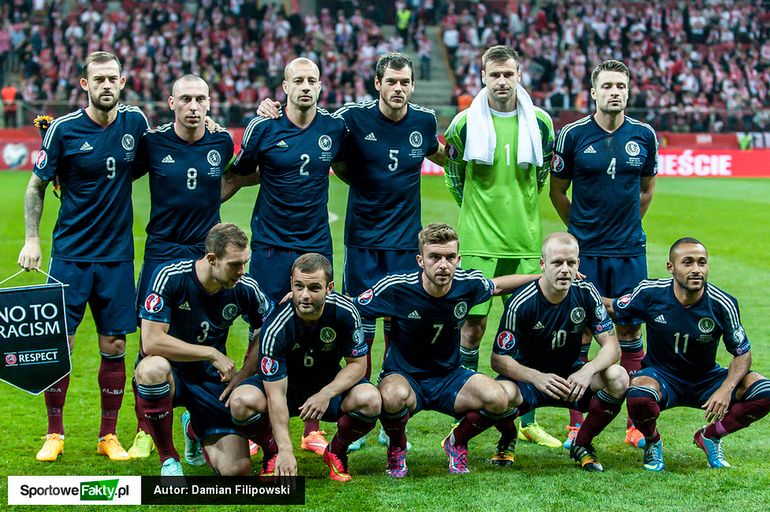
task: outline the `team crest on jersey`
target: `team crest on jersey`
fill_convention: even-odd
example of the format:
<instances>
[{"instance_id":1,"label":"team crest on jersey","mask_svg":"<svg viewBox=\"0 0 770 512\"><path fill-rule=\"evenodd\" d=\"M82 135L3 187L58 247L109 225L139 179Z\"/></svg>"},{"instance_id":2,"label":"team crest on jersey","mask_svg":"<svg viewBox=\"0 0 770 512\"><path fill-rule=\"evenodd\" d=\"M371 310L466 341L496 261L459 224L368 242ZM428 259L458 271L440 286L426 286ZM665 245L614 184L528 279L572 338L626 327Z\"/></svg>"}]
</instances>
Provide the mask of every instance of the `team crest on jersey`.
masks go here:
<instances>
[{"instance_id":1,"label":"team crest on jersey","mask_svg":"<svg viewBox=\"0 0 770 512\"><path fill-rule=\"evenodd\" d=\"M365 305L371 302L371 301L373 297L373 291L372 289L368 289L359 295L358 299L357 299L360 304Z\"/></svg>"},{"instance_id":2,"label":"team crest on jersey","mask_svg":"<svg viewBox=\"0 0 770 512\"><path fill-rule=\"evenodd\" d=\"M631 301L631 296L630 294L626 294L617 300L617 304L619 308L625 308Z\"/></svg>"},{"instance_id":3,"label":"team crest on jersey","mask_svg":"<svg viewBox=\"0 0 770 512\"><path fill-rule=\"evenodd\" d=\"M279 363L274 359L268 356L263 356L260 365L262 373L267 376L271 376L276 374L279 368Z\"/></svg>"},{"instance_id":4,"label":"team crest on jersey","mask_svg":"<svg viewBox=\"0 0 770 512\"><path fill-rule=\"evenodd\" d=\"M332 140L330 136L326 135L322 135L318 140L318 145L322 151L329 151L332 147Z\"/></svg>"},{"instance_id":5,"label":"team crest on jersey","mask_svg":"<svg viewBox=\"0 0 770 512\"><path fill-rule=\"evenodd\" d=\"M555 153L552 159L552 171L556 173L562 172L564 169L564 162L563 158L559 155Z\"/></svg>"},{"instance_id":6,"label":"team crest on jersey","mask_svg":"<svg viewBox=\"0 0 770 512\"><path fill-rule=\"evenodd\" d=\"M450 159L454 160L458 159L459 155L459 150L454 144L448 143L446 144L445 150L446 154L449 158Z\"/></svg>"},{"instance_id":7,"label":"team crest on jersey","mask_svg":"<svg viewBox=\"0 0 770 512\"><path fill-rule=\"evenodd\" d=\"M570 313L570 318L573 323L578 324L582 323L585 320L586 316L585 310L581 307L577 307L572 309Z\"/></svg>"},{"instance_id":8,"label":"team crest on jersey","mask_svg":"<svg viewBox=\"0 0 770 512\"><path fill-rule=\"evenodd\" d=\"M207 160L210 165L216 167L220 165L221 163L221 156L218 151L214 150L212 150L208 152L207 156Z\"/></svg>"},{"instance_id":9,"label":"team crest on jersey","mask_svg":"<svg viewBox=\"0 0 770 512\"><path fill-rule=\"evenodd\" d=\"M320 337L321 341L325 344L330 344L336 339L337 335L336 331L330 327L323 327L320 332Z\"/></svg>"},{"instance_id":10,"label":"team crest on jersey","mask_svg":"<svg viewBox=\"0 0 770 512\"><path fill-rule=\"evenodd\" d=\"M502 350L509 350L513 348L515 344L515 338L512 332L508 331L502 331L498 336L496 342L498 347Z\"/></svg>"},{"instance_id":11,"label":"team crest on jersey","mask_svg":"<svg viewBox=\"0 0 770 512\"><path fill-rule=\"evenodd\" d=\"M713 319L708 317L704 317L699 320L698 325L699 330L704 333L711 333L715 327L715 323Z\"/></svg>"},{"instance_id":12,"label":"team crest on jersey","mask_svg":"<svg viewBox=\"0 0 770 512\"><path fill-rule=\"evenodd\" d=\"M457 303L454 309L454 315L457 319L461 319L464 318L467 313L468 310L467 303L463 301L462 301L458 303Z\"/></svg>"},{"instance_id":13,"label":"team crest on jersey","mask_svg":"<svg viewBox=\"0 0 770 512\"><path fill-rule=\"evenodd\" d=\"M147 312L152 313L157 313L163 309L164 303L163 299L157 293L152 293L147 296L144 307Z\"/></svg>"},{"instance_id":14,"label":"team crest on jersey","mask_svg":"<svg viewBox=\"0 0 770 512\"><path fill-rule=\"evenodd\" d=\"M45 150L42 150L38 152L38 153L35 164L38 169L43 169L47 164L47 154Z\"/></svg>"},{"instance_id":15,"label":"team crest on jersey","mask_svg":"<svg viewBox=\"0 0 770 512\"><path fill-rule=\"evenodd\" d=\"M132 135L128 134L124 134L121 140L122 147L127 151L131 151L134 149L135 143L134 138Z\"/></svg>"},{"instance_id":16,"label":"team crest on jersey","mask_svg":"<svg viewBox=\"0 0 770 512\"><path fill-rule=\"evenodd\" d=\"M417 148L421 146L423 142L423 138L421 133L417 131L414 131L410 133L409 137L409 141L412 146L412 147Z\"/></svg>"},{"instance_id":17,"label":"team crest on jersey","mask_svg":"<svg viewBox=\"0 0 770 512\"><path fill-rule=\"evenodd\" d=\"M625 146L625 150L628 155L633 157L639 155L640 151L640 147L638 143L634 141L628 141Z\"/></svg>"},{"instance_id":18,"label":"team crest on jersey","mask_svg":"<svg viewBox=\"0 0 770 512\"><path fill-rule=\"evenodd\" d=\"M222 315L223 318L228 321L233 320L237 315L238 310L236 305L231 303L232 304L228 304L223 308Z\"/></svg>"}]
</instances>

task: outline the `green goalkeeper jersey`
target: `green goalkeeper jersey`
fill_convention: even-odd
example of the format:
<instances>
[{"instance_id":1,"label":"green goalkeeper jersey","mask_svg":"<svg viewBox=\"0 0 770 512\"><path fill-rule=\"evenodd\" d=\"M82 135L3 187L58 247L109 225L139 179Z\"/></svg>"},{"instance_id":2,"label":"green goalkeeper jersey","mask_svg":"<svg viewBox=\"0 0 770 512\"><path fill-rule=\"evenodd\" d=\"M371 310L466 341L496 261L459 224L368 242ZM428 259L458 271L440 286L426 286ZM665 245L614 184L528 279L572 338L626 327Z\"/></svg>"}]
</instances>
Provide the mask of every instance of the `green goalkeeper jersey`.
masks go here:
<instances>
[{"instance_id":1,"label":"green goalkeeper jersey","mask_svg":"<svg viewBox=\"0 0 770 512\"><path fill-rule=\"evenodd\" d=\"M515 111L510 113L493 112L493 122L496 138L493 166L483 165L476 162L466 162L463 158L466 139L466 110L457 114L445 133L446 147L444 166L446 184L460 207L458 233L461 241L460 250L462 254L498 258L538 258L541 252L542 228L539 207L539 193L548 177L553 152L554 132L551 118L544 110L535 107L541 138L544 162L542 168L529 164L522 166L517 165L518 134L518 117Z\"/></svg>"}]
</instances>

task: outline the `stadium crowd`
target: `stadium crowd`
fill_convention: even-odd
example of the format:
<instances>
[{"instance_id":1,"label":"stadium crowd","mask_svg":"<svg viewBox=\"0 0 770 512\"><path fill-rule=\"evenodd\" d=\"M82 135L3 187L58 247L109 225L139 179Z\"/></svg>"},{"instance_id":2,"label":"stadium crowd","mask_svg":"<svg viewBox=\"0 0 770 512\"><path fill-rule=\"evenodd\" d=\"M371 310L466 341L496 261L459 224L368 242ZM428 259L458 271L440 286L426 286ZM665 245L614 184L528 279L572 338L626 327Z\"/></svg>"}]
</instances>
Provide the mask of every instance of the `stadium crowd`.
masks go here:
<instances>
[{"instance_id":1,"label":"stadium crowd","mask_svg":"<svg viewBox=\"0 0 770 512\"><path fill-rule=\"evenodd\" d=\"M548 0L535 9L530 2L517 2L518 7L512 10L507 2L449 2L441 23L444 43L457 81L456 97L475 94L482 88L479 65L481 52L490 45L507 44L517 48L523 56L523 84L546 110L566 109L589 112L588 85L590 68L603 60L613 58L626 62L632 73L633 94L629 110L656 127L679 131L732 131L746 129L762 131L770 128L770 23L770 13L760 2L699 0L694 2L638 1L612 2L605 0L556 1Z\"/></svg>"},{"instance_id":2,"label":"stadium crowd","mask_svg":"<svg viewBox=\"0 0 770 512\"><path fill-rule=\"evenodd\" d=\"M456 80L454 99L472 97L481 88L479 58L484 48L497 43L515 46L523 56L523 84L532 91L535 103L549 110L590 111L587 71L604 59L615 58L629 63L634 89L629 110L657 128L684 131L770 130L770 15L761 2L700 0L695 2L579 0L533 2L408 0L381 8L373 2L319 2L319 15L287 13L271 4L230 0L202 0L180 3L122 1L119 9L109 2L77 2L71 10L65 0L25 0L1 4L0 67L7 78L12 64L19 68L18 98L31 102L57 102L71 107L84 101L83 91L73 85L78 75L77 62L94 49L112 47L124 62L130 78L124 98L131 103L156 101L167 96L171 78L185 72L197 73L213 84L212 111L229 125L244 125L260 101L269 96L283 101L281 69L293 56L302 55L319 62L325 85L320 104L330 107L377 97L372 84L375 56L412 44L429 63L431 49L424 30L440 19L444 43ZM397 30L392 38L383 35L382 23L396 23ZM151 121L157 121L155 111L146 109Z\"/></svg>"},{"instance_id":3,"label":"stadium crowd","mask_svg":"<svg viewBox=\"0 0 770 512\"><path fill-rule=\"evenodd\" d=\"M257 8L257 2L210 0L179 3L122 1L122 9L108 9L105 2L79 3L70 11L63 0L37 0L2 4L0 11L5 22L0 39L0 67L15 53L20 67L20 95L26 102L44 101L65 102L70 107L84 103L84 92L76 86L80 71L78 65L88 53L101 48L112 48L123 62L129 80L123 98L130 104L157 101L168 96L173 77L186 73L197 73L212 84L212 109L215 116L223 115L227 125L244 125L262 99L270 97L283 101L285 96L280 86L284 65L300 54L320 63L325 86L320 104L334 106L350 101L364 101L377 95L372 82L377 56L403 46L397 38L385 39L380 28L379 14L371 4L368 8L353 8L348 3L348 12L323 7L318 15L287 14L270 3ZM153 123L157 114L148 107L145 111Z\"/></svg>"}]
</instances>

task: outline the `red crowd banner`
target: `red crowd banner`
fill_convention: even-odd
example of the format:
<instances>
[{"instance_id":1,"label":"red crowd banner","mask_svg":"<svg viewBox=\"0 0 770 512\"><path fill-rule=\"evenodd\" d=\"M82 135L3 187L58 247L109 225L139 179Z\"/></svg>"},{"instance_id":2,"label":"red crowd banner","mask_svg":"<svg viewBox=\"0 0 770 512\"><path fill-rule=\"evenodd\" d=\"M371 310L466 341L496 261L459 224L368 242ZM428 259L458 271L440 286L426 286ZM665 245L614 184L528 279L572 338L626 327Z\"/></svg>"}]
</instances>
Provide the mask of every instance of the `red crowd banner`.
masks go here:
<instances>
[{"instance_id":1,"label":"red crowd banner","mask_svg":"<svg viewBox=\"0 0 770 512\"><path fill-rule=\"evenodd\" d=\"M743 177L770 178L770 149L739 150L727 149L696 149L661 147L659 151L659 177ZM40 136L35 128L0 130L0 170L15 169L31 170L41 143ZM421 169L424 175L443 175L443 169L426 159ZM233 137L238 151L243 134L244 128L235 128L229 130Z\"/></svg>"}]
</instances>

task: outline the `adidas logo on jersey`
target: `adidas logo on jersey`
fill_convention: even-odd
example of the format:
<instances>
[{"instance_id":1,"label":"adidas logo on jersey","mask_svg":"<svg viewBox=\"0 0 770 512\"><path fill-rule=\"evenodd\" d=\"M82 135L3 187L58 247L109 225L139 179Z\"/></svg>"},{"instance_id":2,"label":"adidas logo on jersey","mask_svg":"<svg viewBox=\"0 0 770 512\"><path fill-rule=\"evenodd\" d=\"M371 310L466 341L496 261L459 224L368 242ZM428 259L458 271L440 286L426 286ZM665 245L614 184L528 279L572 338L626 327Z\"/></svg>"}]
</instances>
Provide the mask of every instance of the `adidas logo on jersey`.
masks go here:
<instances>
[{"instance_id":1,"label":"adidas logo on jersey","mask_svg":"<svg viewBox=\"0 0 770 512\"><path fill-rule=\"evenodd\" d=\"M666 324L667 323L663 315L662 314L658 316L653 320L657 323L664 324Z\"/></svg>"},{"instance_id":2,"label":"adidas logo on jersey","mask_svg":"<svg viewBox=\"0 0 770 512\"><path fill-rule=\"evenodd\" d=\"M299 343L295 343L293 347L292 346L292 351L295 351L302 348L300 344Z\"/></svg>"},{"instance_id":3,"label":"adidas logo on jersey","mask_svg":"<svg viewBox=\"0 0 770 512\"><path fill-rule=\"evenodd\" d=\"M81 151L91 151L94 149L92 145L90 145L90 143L86 141L83 144L80 148Z\"/></svg>"},{"instance_id":4,"label":"adidas logo on jersey","mask_svg":"<svg viewBox=\"0 0 770 512\"><path fill-rule=\"evenodd\" d=\"M161 163L171 164L175 163L175 161L170 154L168 154L162 159Z\"/></svg>"},{"instance_id":5,"label":"adidas logo on jersey","mask_svg":"<svg viewBox=\"0 0 770 512\"><path fill-rule=\"evenodd\" d=\"M584 150L584 154L595 154L596 152L592 145L590 146Z\"/></svg>"},{"instance_id":6,"label":"adidas logo on jersey","mask_svg":"<svg viewBox=\"0 0 770 512\"><path fill-rule=\"evenodd\" d=\"M377 139L372 131L369 134L365 136L364 140L375 142L377 141Z\"/></svg>"},{"instance_id":7,"label":"adidas logo on jersey","mask_svg":"<svg viewBox=\"0 0 770 512\"><path fill-rule=\"evenodd\" d=\"M190 311L191 309L188 302L186 301L179 305L179 309L181 310Z\"/></svg>"},{"instance_id":8,"label":"adidas logo on jersey","mask_svg":"<svg viewBox=\"0 0 770 512\"><path fill-rule=\"evenodd\" d=\"M410 319L421 319L421 317L419 313L415 310L408 315L409 320Z\"/></svg>"},{"instance_id":9,"label":"adidas logo on jersey","mask_svg":"<svg viewBox=\"0 0 770 512\"><path fill-rule=\"evenodd\" d=\"M276 147L283 148L288 148L288 145L283 139L276 144Z\"/></svg>"},{"instance_id":10,"label":"adidas logo on jersey","mask_svg":"<svg viewBox=\"0 0 770 512\"><path fill-rule=\"evenodd\" d=\"M544 329L544 325L539 321L533 326L533 330L542 330Z\"/></svg>"}]
</instances>

